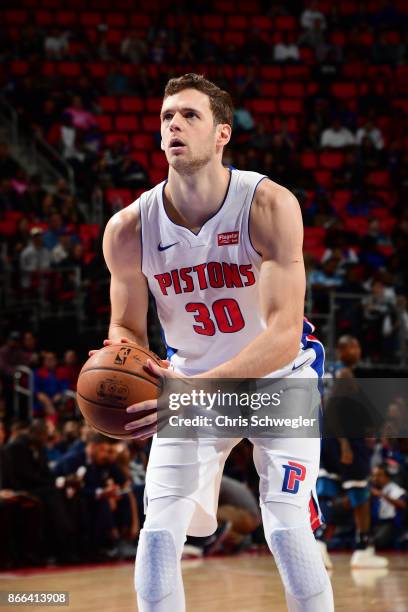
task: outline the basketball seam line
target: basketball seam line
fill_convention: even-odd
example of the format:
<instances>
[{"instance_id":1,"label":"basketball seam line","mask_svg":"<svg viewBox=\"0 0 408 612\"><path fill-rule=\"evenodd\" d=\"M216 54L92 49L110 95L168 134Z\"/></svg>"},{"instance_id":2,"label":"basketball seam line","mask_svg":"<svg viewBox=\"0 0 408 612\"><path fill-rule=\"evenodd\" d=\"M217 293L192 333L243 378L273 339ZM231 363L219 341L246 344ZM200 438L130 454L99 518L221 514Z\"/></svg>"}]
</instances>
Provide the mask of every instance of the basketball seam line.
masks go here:
<instances>
[{"instance_id":1,"label":"basketball seam line","mask_svg":"<svg viewBox=\"0 0 408 612\"><path fill-rule=\"evenodd\" d=\"M145 381L149 382L155 386L160 387L160 383L156 385L151 379L145 377L131 371L117 368L100 366L98 367L94 367L88 368L85 370L81 371L80 376L88 372L93 371L99 371L101 370L106 371L110 371L128 374Z\"/></svg>"}]
</instances>

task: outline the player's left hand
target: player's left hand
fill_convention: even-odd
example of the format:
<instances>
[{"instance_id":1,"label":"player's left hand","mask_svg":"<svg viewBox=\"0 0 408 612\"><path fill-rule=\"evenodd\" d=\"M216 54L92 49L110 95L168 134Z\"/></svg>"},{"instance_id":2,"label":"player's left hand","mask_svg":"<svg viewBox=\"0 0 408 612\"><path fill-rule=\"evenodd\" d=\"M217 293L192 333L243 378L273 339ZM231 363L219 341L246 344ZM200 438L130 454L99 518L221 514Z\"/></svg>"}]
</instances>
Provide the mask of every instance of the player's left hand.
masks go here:
<instances>
[{"instance_id":1,"label":"player's left hand","mask_svg":"<svg viewBox=\"0 0 408 612\"><path fill-rule=\"evenodd\" d=\"M127 407L126 412L132 414L139 415L145 412L151 412L151 413L137 420L127 423L124 427L125 430L132 433L132 438L145 440L154 435L157 431L157 424L158 414L157 412L158 400L156 399L137 403ZM163 380L172 378L174 379L181 378L185 378L178 374L169 368L170 362L166 360L163 363L165 367L161 367L148 358L146 366L153 374L159 377Z\"/></svg>"}]
</instances>

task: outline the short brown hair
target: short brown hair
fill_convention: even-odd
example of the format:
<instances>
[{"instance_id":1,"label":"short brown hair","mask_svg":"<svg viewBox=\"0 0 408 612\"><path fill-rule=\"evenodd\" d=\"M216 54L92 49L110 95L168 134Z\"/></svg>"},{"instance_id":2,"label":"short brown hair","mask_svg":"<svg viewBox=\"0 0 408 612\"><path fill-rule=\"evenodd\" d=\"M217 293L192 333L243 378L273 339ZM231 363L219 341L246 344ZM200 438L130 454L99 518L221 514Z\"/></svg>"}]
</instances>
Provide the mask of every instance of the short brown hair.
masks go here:
<instances>
[{"instance_id":1,"label":"short brown hair","mask_svg":"<svg viewBox=\"0 0 408 612\"><path fill-rule=\"evenodd\" d=\"M233 120L233 105L231 97L229 93L221 89L214 83L206 79L203 75L199 75L194 73L188 73L177 78L173 78L169 80L165 88L164 95L164 99L169 96L176 94L185 89L195 89L209 96L210 105L214 118L215 124L227 124L232 126Z\"/></svg>"}]
</instances>

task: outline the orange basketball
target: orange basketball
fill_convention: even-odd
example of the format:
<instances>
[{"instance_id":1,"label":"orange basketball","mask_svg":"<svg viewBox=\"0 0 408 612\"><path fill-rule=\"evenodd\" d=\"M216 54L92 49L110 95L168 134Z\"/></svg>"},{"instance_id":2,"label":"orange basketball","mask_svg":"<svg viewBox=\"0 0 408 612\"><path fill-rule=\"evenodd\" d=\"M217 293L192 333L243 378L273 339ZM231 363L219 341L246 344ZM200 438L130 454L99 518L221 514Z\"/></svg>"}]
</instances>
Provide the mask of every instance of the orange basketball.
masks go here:
<instances>
[{"instance_id":1,"label":"orange basketball","mask_svg":"<svg viewBox=\"0 0 408 612\"><path fill-rule=\"evenodd\" d=\"M124 429L125 424L136 419L135 415L126 413L126 408L132 404L150 399L157 399L161 387L159 378L149 372L146 366L148 357L162 367L163 364L157 355L133 343L117 343L105 347L99 350L87 360L80 373L77 385L77 399L78 405L86 421L102 434L119 439L130 439L133 434Z\"/></svg>"}]
</instances>

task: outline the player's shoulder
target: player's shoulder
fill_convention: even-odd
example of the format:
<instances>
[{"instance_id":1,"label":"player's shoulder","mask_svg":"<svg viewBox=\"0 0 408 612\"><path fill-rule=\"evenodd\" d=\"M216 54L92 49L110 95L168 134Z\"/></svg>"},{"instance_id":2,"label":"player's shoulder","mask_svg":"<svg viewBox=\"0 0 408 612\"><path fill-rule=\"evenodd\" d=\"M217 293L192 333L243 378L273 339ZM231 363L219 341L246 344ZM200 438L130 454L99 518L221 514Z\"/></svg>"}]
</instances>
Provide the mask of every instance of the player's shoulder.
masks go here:
<instances>
[{"instance_id":1,"label":"player's shoulder","mask_svg":"<svg viewBox=\"0 0 408 612\"><path fill-rule=\"evenodd\" d=\"M279 210L288 211L300 208L299 207L299 203L295 195L290 190L265 176L263 181L262 179L257 186L254 194L253 207L255 210L270 211Z\"/></svg>"},{"instance_id":2,"label":"player's shoulder","mask_svg":"<svg viewBox=\"0 0 408 612\"><path fill-rule=\"evenodd\" d=\"M141 227L141 207L147 204L157 192L161 185L160 183L151 189L144 192L133 202L131 204L115 213L109 220L105 229L105 235L109 236L111 235L119 238L123 238L128 233L132 235L139 232Z\"/></svg>"}]
</instances>

